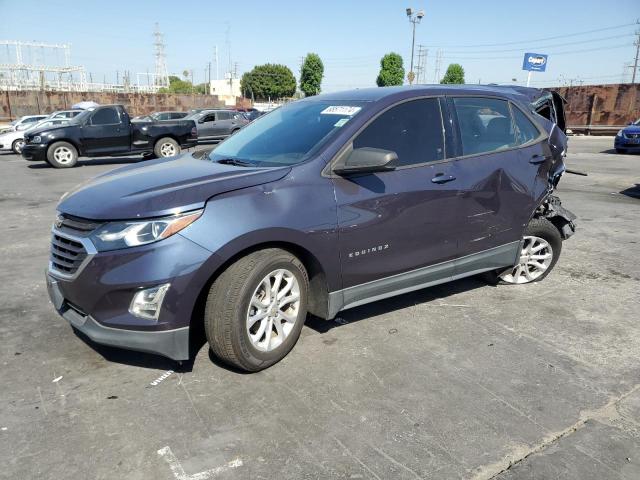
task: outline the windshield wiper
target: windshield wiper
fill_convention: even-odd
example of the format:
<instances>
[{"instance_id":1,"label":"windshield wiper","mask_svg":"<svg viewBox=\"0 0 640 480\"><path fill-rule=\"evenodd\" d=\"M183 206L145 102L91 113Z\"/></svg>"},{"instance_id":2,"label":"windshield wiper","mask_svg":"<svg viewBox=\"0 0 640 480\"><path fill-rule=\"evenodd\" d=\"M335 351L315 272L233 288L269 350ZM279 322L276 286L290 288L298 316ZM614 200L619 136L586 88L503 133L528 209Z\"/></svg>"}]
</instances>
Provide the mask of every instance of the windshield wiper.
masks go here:
<instances>
[{"instance_id":1,"label":"windshield wiper","mask_svg":"<svg viewBox=\"0 0 640 480\"><path fill-rule=\"evenodd\" d=\"M216 161L221 164L240 166L246 167L250 167L255 166L255 164L251 162L244 161L239 159L231 158L226 158Z\"/></svg>"}]
</instances>

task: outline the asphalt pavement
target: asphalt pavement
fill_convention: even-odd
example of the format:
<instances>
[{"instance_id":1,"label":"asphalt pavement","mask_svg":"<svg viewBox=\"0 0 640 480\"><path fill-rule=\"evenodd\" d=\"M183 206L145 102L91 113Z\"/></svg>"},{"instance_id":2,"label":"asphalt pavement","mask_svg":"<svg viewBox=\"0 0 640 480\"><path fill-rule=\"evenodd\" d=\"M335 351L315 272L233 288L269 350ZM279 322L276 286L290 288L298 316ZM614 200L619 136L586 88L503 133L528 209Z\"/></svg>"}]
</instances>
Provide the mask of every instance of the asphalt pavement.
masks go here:
<instances>
[{"instance_id":1,"label":"asphalt pavement","mask_svg":"<svg viewBox=\"0 0 640 480\"><path fill-rule=\"evenodd\" d=\"M564 205L578 215L578 232L565 244L557 267L544 282L525 286L489 286L474 277L344 311L335 321L309 320L296 347L282 362L258 374L241 374L216 363L204 345L193 361L180 365L160 357L98 346L74 334L69 325L53 311L46 294L44 271L48 259L49 233L58 198L71 187L98 174L141 158L82 160L78 169L58 170L8 154L0 155L0 204L3 208L0 250L2 277L0 284L0 478L15 479L419 479L640 479L640 228L640 155L615 155L612 137L571 137L567 166L590 173L588 177L565 175L558 191Z\"/></svg>"}]
</instances>

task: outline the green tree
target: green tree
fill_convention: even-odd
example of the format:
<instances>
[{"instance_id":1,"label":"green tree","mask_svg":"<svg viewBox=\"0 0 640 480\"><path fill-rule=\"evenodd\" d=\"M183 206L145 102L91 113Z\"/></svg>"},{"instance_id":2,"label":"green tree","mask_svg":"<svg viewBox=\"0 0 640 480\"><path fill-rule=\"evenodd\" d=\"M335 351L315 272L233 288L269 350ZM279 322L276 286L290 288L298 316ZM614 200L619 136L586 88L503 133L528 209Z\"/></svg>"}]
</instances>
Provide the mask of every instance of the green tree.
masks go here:
<instances>
[{"instance_id":1,"label":"green tree","mask_svg":"<svg viewBox=\"0 0 640 480\"><path fill-rule=\"evenodd\" d=\"M241 90L245 96L251 97L260 100L274 99L293 96L296 89L296 80L293 74L289 68L283 65L273 64L256 65L250 72L246 72L241 79Z\"/></svg>"},{"instance_id":2,"label":"green tree","mask_svg":"<svg viewBox=\"0 0 640 480\"><path fill-rule=\"evenodd\" d=\"M464 71L463 67L459 64L454 64L449 65L446 72L444 76L440 82L442 84L465 84L464 75Z\"/></svg>"},{"instance_id":3,"label":"green tree","mask_svg":"<svg viewBox=\"0 0 640 480\"><path fill-rule=\"evenodd\" d=\"M378 76L376 82L379 87L387 86L402 85L404 78L404 70L402 57L396 53L388 53L382 57L380 64L381 68Z\"/></svg>"},{"instance_id":4,"label":"green tree","mask_svg":"<svg viewBox=\"0 0 640 480\"><path fill-rule=\"evenodd\" d=\"M159 89L159 93L191 93L195 90L191 82L186 80L182 80L176 76L169 76L169 86Z\"/></svg>"},{"instance_id":5,"label":"green tree","mask_svg":"<svg viewBox=\"0 0 640 480\"><path fill-rule=\"evenodd\" d=\"M305 96L310 96L317 95L320 91L324 70L323 62L317 54L313 53L309 53L305 58L302 66L300 80L300 89L304 92Z\"/></svg>"}]
</instances>

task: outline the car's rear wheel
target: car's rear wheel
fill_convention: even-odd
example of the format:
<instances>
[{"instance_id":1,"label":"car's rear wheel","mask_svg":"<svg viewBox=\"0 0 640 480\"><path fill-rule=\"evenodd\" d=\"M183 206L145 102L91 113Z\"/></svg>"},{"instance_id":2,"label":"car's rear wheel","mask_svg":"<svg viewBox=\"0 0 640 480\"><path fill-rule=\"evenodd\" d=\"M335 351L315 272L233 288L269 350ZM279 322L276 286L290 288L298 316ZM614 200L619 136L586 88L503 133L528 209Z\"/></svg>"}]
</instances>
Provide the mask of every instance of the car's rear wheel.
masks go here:
<instances>
[{"instance_id":1,"label":"car's rear wheel","mask_svg":"<svg viewBox=\"0 0 640 480\"><path fill-rule=\"evenodd\" d=\"M52 144L47 151L47 161L55 168L70 168L76 165L78 158L78 153L75 147L68 142L60 141Z\"/></svg>"},{"instance_id":2,"label":"car's rear wheel","mask_svg":"<svg viewBox=\"0 0 640 480\"><path fill-rule=\"evenodd\" d=\"M174 156L179 154L181 150L180 145L173 138L165 137L158 140L155 145L154 149L154 153L156 157L162 157L162 158Z\"/></svg>"},{"instance_id":3,"label":"car's rear wheel","mask_svg":"<svg viewBox=\"0 0 640 480\"><path fill-rule=\"evenodd\" d=\"M298 340L307 312L308 277L303 264L293 255L281 249L265 249L250 254L240 259L226 269L214 282L208 295L205 311L205 330L212 352L222 361L240 369L255 372L271 366L286 356Z\"/></svg>"},{"instance_id":4,"label":"car's rear wheel","mask_svg":"<svg viewBox=\"0 0 640 480\"><path fill-rule=\"evenodd\" d=\"M17 139L13 141L12 146L12 150L15 154L20 155L24 146L24 139Z\"/></svg>"},{"instance_id":5,"label":"car's rear wheel","mask_svg":"<svg viewBox=\"0 0 640 480\"><path fill-rule=\"evenodd\" d=\"M487 280L492 283L515 284L523 284L541 281L551 272L558 260L562 247L562 238L559 231L549 220L542 218L533 218L525 230L518 263L514 267L507 270L489 272L484 275Z\"/></svg>"}]
</instances>

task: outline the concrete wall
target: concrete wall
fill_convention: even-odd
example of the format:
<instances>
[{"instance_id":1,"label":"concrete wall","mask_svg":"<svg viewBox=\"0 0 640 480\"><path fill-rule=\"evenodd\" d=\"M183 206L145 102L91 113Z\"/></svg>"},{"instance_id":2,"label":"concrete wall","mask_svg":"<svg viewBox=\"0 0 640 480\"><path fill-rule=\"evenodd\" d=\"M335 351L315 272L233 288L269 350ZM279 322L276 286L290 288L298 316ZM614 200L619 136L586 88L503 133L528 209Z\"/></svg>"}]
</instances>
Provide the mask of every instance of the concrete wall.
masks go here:
<instances>
[{"instance_id":1,"label":"concrete wall","mask_svg":"<svg viewBox=\"0 0 640 480\"><path fill-rule=\"evenodd\" d=\"M121 104L134 116L151 113L153 111L172 110L185 111L190 109L207 107L216 108L223 108L224 104L216 95L159 94L107 93L109 92L95 93L36 91L9 91L0 93L0 119L14 119L21 116L31 114L44 114L59 110L69 109L73 104L86 100L96 102L100 104Z\"/></svg>"},{"instance_id":2,"label":"concrete wall","mask_svg":"<svg viewBox=\"0 0 640 480\"><path fill-rule=\"evenodd\" d=\"M607 85L597 85L562 87L555 89L568 101L567 110L567 122L569 127L592 125L599 126L621 126L640 118L640 84L609 84Z\"/></svg>"}]
</instances>

